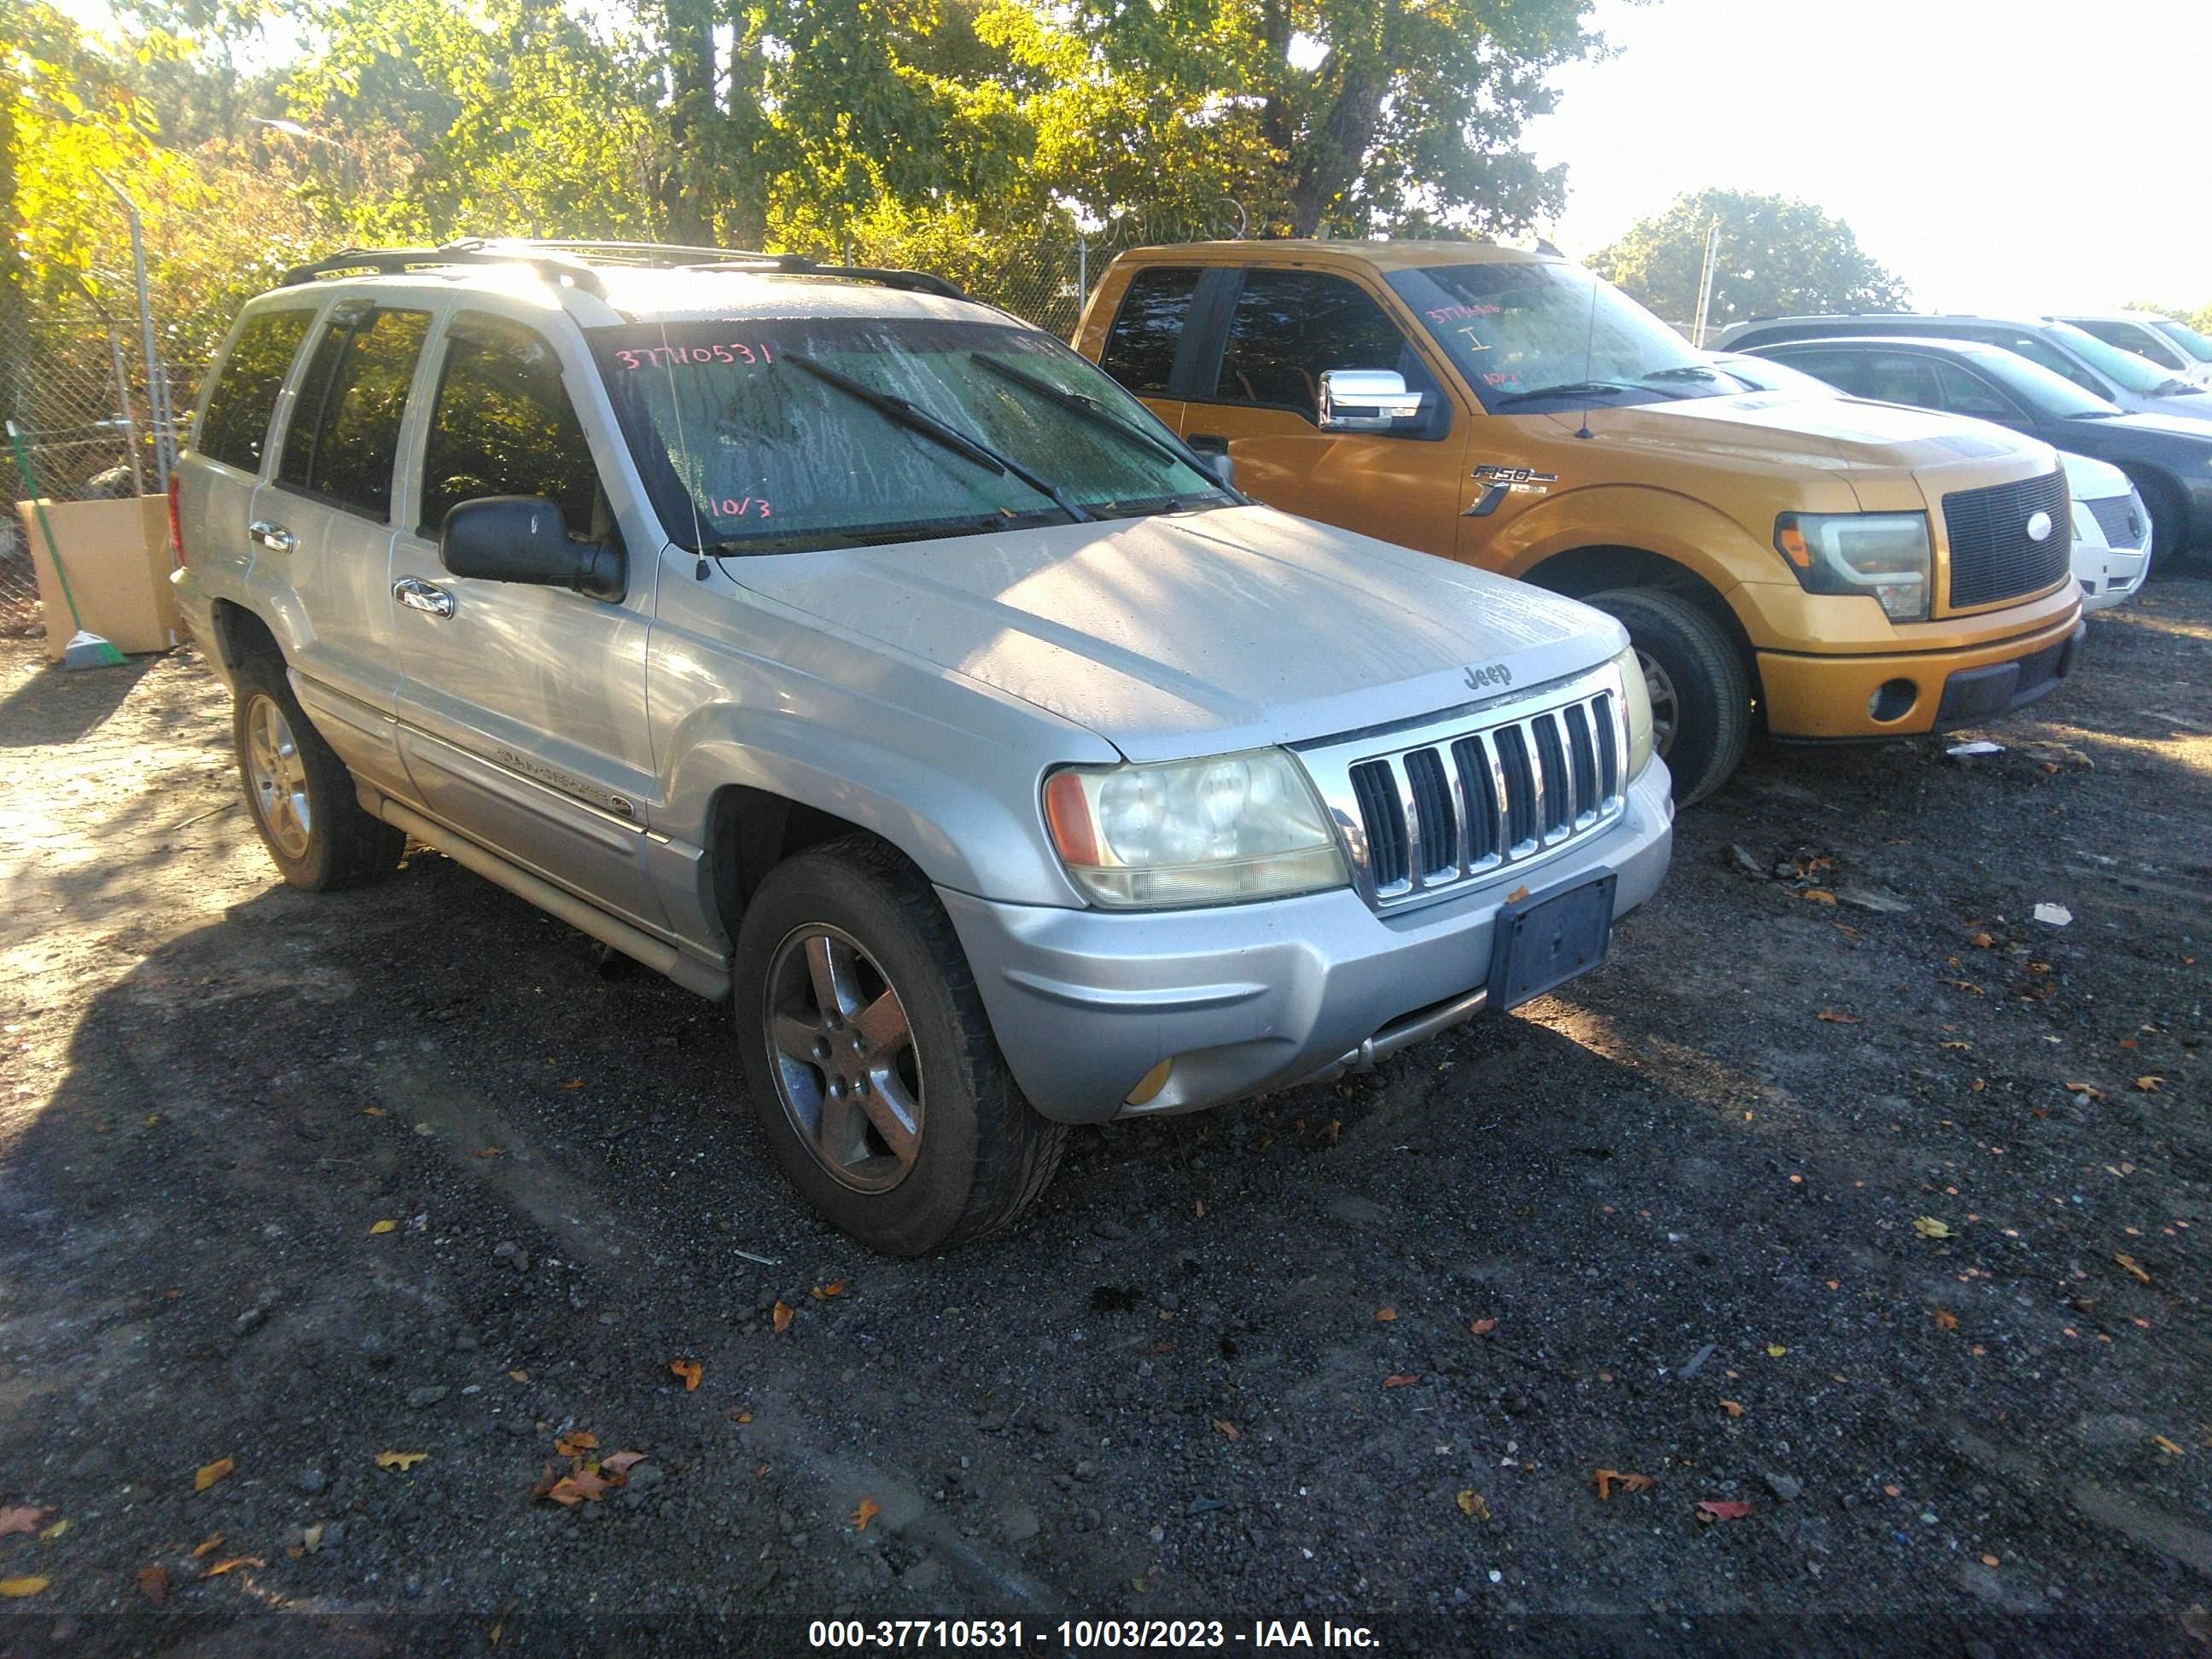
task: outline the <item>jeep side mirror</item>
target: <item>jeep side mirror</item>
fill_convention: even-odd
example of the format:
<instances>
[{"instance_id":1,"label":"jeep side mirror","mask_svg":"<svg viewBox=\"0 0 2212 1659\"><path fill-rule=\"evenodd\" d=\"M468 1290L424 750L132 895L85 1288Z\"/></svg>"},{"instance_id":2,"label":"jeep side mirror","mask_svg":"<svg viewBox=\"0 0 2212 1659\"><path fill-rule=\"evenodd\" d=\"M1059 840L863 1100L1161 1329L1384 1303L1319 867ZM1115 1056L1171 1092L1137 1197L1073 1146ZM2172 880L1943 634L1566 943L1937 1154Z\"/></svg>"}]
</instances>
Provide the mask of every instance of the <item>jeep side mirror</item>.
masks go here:
<instances>
[{"instance_id":1,"label":"jeep side mirror","mask_svg":"<svg viewBox=\"0 0 2212 1659\"><path fill-rule=\"evenodd\" d=\"M440 556L446 569L454 575L533 585L566 587L596 599L618 601L626 591L625 558L617 546L576 542L569 538L560 505L543 497L508 495L478 498L457 503L447 513L441 530Z\"/></svg>"},{"instance_id":2,"label":"jeep side mirror","mask_svg":"<svg viewBox=\"0 0 2212 1659\"><path fill-rule=\"evenodd\" d=\"M1425 410L1426 393L1408 391L1402 375L1395 370L1341 369L1323 372L1319 383L1318 423L1322 429L1349 431L1386 431L1397 421L1416 418Z\"/></svg>"}]
</instances>

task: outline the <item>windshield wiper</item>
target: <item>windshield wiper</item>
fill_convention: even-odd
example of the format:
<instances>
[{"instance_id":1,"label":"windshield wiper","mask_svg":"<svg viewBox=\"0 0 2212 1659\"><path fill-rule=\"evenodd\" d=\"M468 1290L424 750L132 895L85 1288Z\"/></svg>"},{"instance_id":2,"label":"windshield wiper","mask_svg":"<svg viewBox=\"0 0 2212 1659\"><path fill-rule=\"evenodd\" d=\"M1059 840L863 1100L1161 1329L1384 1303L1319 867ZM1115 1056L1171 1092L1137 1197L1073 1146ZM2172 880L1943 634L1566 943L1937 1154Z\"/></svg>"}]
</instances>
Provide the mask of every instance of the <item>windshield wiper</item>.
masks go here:
<instances>
[{"instance_id":1,"label":"windshield wiper","mask_svg":"<svg viewBox=\"0 0 2212 1659\"><path fill-rule=\"evenodd\" d=\"M1510 393L1494 400L1491 406L1495 409L1515 404L1551 398L1570 398L1594 397L1601 394L1648 391L1651 389L1631 382L1589 380L1560 384Z\"/></svg>"},{"instance_id":2,"label":"windshield wiper","mask_svg":"<svg viewBox=\"0 0 2212 1659\"><path fill-rule=\"evenodd\" d=\"M987 370L1093 423L1144 447L1172 463L1197 470L1194 459L1167 442L1146 433L1109 413L1097 399L1058 387L1012 365L980 351L970 353L971 360Z\"/></svg>"},{"instance_id":3,"label":"windshield wiper","mask_svg":"<svg viewBox=\"0 0 2212 1659\"><path fill-rule=\"evenodd\" d=\"M940 518L823 527L816 530L725 538L708 543L699 550L713 557L748 556L870 546L988 532L996 530L1030 527L1051 518L1054 508L1029 511L950 515Z\"/></svg>"},{"instance_id":4,"label":"windshield wiper","mask_svg":"<svg viewBox=\"0 0 2212 1659\"><path fill-rule=\"evenodd\" d=\"M1090 522L1092 516L1067 499L1055 486L1018 461L983 442L953 428L905 398L868 386L802 354L786 351L783 360L979 465L1002 475L1010 475L1044 495L1076 522Z\"/></svg>"}]
</instances>

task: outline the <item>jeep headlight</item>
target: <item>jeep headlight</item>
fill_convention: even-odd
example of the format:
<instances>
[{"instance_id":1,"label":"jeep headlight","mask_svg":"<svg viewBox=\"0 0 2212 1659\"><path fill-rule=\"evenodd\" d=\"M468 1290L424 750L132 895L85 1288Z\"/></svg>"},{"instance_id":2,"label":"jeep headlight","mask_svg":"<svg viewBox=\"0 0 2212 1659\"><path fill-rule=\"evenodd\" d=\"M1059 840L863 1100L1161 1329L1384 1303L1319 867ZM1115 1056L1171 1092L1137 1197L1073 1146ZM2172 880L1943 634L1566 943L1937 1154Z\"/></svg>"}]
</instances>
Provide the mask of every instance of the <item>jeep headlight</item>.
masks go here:
<instances>
[{"instance_id":1,"label":"jeep headlight","mask_svg":"<svg viewBox=\"0 0 2212 1659\"><path fill-rule=\"evenodd\" d=\"M1784 514L1778 519L1774 543L1807 592L1826 594L1860 594L1875 597L1887 617L1894 622L1925 621L1929 615L1932 555L1928 520L1925 514Z\"/></svg>"},{"instance_id":2,"label":"jeep headlight","mask_svg":"<svg viewBox=\"0 0 2212 1659\"><path fill-rule=\"evenodd\" d=\"M1156 908L1214 903L1287 895L1345 884L1349 878L1336 836L1314 788L1292 757L1279 749L1264 749L1223 757L1156 764L1067 768L1050 775L1043 788L1043 809L1056 850L1074 881L1097 904L1115 908Z\"/></svg>"},{"instance_id":3,"label":"jeep headlight","mask_svg":"<svg viewBox=\"0 0 2212 1659\"><path fill-rule=\"evenodd\" d=\"M1630 645L1613 660L1621 675L1628 732L1628 747L1626 780L1632 781L1641 775L1651 758L1654 750L1654 721L1648 681L1634 645Z\"/></svg>"}]
</instances>

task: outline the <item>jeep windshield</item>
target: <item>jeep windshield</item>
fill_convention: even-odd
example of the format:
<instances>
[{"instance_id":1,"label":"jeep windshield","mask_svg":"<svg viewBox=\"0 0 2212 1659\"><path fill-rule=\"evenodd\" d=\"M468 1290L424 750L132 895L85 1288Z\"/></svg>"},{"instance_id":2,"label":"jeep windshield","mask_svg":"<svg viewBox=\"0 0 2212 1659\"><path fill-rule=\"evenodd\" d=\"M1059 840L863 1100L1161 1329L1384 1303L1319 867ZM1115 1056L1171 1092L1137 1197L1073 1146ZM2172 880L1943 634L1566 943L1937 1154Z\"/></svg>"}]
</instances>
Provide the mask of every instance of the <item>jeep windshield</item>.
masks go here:
<instances>
[{"instance_id":1,"label":"jeep windshield","mask_svg":"<svg viewBox=\"0 0 2212 1659\"><path fill-rule=\"evenodd\" d=\"M924 539L1023 526L1202 509L1237 501L1145 407L1097 368L1040 331L984 321L835 317L629 325L592 331L593 355L665 528L681 547L720 555L783 553Z\"/></svg>"},{"instance_id":2,"label":"jeep windshield","mask_svg":"<svg viewBox=\"0 0 2212 1659\"><path fill-rule=\"evenodd\" d=\"M1741 386L1713 368L1679 334L1619 290L1578 267L1565 264L1516 262L1446 264L1393 272L1388 280L1491 412L1546 413L1580 405L1585 399L1608 406L1740 393Z\"/></svg>"}]
</instances>

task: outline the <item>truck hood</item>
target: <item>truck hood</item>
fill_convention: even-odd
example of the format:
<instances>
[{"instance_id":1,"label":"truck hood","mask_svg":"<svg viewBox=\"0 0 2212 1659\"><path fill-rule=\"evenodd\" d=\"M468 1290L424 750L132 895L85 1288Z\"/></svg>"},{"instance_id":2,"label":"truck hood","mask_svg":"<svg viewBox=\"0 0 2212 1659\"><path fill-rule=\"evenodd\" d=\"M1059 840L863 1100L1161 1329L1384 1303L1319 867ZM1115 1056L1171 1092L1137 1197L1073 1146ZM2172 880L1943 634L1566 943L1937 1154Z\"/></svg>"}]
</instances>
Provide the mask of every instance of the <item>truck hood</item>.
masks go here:
<instances>
[{"instance_id":1,"label":"truck hood","mask_svg":"<svg viewBox=\"0 0 2212 1659\"><path fill-rule=\"evenodd\" d=\"M1949 467L1962 459L1984 462L2014 457L2037 459L2039 470L2049 470L2048 451L2040 444L1991 424L1899 404L1779 391L1703 398L1590 411L1589 426L1599 438L1664 448L1691 465L1698 451L1812 467L1832 472Z\"/></svg>"},{"instance_id":2,"label":"truck hood","mask_svg":"<svg viewBox=\"0 0 2212 1659\"><path fill-rule=\"evenodd\" d=\"M1613 621L1569 599L1429 556L1255 506L1182 515L1064 526L901 544L726 561L725 567L747 589L816 618L827 628L893 649L1021 699L1096 732L1134 761L1167 760L1310 739L1428 716L1584 671L1619 652L1626 635Z\"/></svg>"}]
</instances>

